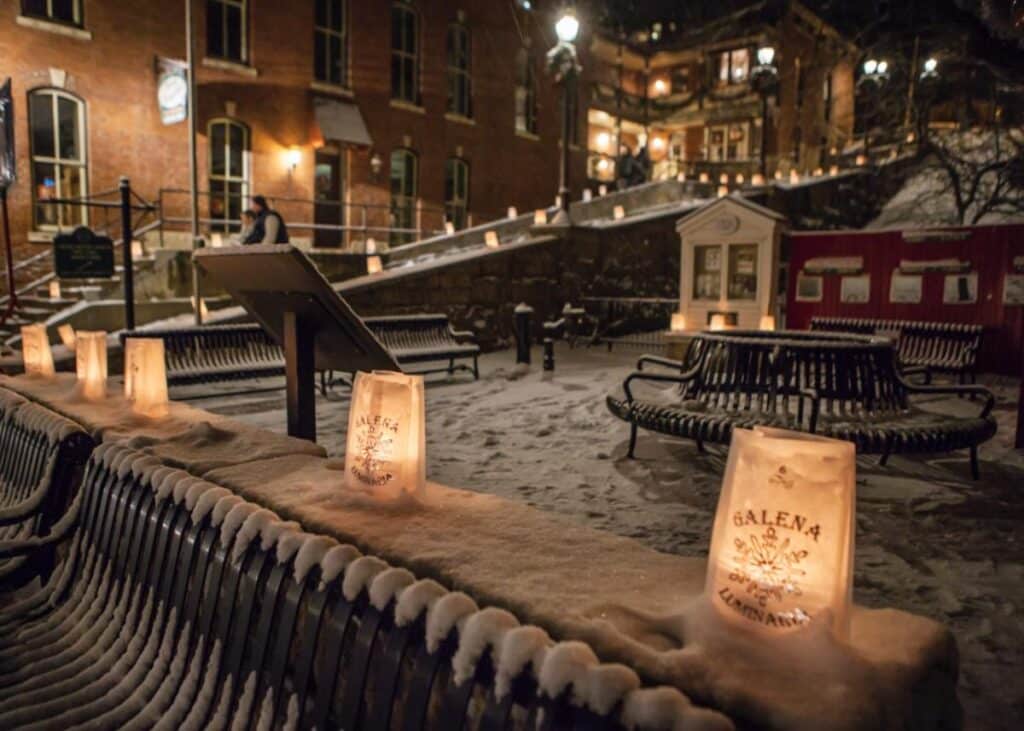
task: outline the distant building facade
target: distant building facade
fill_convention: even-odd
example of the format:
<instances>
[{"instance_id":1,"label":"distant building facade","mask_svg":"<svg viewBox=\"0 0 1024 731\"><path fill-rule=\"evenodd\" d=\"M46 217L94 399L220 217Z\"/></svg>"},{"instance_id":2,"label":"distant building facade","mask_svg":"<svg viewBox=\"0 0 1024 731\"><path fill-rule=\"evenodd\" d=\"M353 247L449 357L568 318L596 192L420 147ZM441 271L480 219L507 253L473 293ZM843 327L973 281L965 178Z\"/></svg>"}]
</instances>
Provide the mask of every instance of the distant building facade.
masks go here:
<instances>
[{"instance_id":1,"label":"distant building facade","mask_svg":"<svg viewBox=\"0 0 1024 731\"><path fill-rule=\"evenodd\" d=\"M198 172L203 235L231 236L251 195L261 192L285 215L294 238L319 246L351 246L371 237L395 245L444 228L447 221L457 228L503 216L511 205L524 211L551 205L557 192L561 96L545 72L544 55L553 42L554 3L428 0L307 0L285 3L268 0L193 0L197 55ZM187 84L180 63L187 53L183 3L141 3L124 0L23 0L0 5L0 73L13 81L18 180L10 191L12 229L20 258L34 253L58 231L82 224L116 227L116 212L90 209L78 203L46 204L47 199L75 200L116 188L120 175L129 175L134 191L160 203L164 245L188 246L189 128L184 118ZM577 193L583 182L587 151L574 145L572 156Z\"/></svg>"},{"instance_id":2,"label":"distant building facade","mask_svg":"<svg viewBox=\"0 0 1024 731\"><path fill-rule=\"evenodd\" d=\"M830 159L851 139L854 129L855 68L858 50L822 19L795 0L769 0L682 33L660 28L639 38L594 37L590 50L596 66L588 100L588 176L601 183L615 180L615 160L624 145L634 153L646 145L655 178L705 174L715 184L725 175L734 183L738 174L748 181L761 169L761 137L765 135L765 169L768 175L811 172L829 166ZM767 96L767 110L752 81L759 47L771 46L779 83Z\"/></svg>"}]
</instances>

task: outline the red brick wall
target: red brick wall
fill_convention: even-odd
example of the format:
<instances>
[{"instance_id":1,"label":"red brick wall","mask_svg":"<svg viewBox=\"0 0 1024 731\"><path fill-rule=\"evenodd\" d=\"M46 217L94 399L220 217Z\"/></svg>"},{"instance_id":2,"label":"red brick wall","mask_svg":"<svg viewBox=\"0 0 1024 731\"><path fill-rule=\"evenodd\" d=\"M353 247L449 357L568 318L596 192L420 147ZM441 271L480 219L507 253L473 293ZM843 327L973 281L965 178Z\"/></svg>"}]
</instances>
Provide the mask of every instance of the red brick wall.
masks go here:
<instances>
[{"instance_id":1,"label":"red brick wall","mask_svg":"<svg viewBox=\"0 0 1024 731\"><path fill-rule=\"evenodd\" d=\"M459 7L448 0L415 0L421 16L423 113L394 108L390 102L390 3L349 0L351 88L374 142L373 149L348 152L349 201L387 204L388 163L391 151L408 141L419 156L419 189L423 207L438 209L443 205L444 160L459 153L470 163L470 209L476 221L502 216L510 204L525 210L550 204L556 194L560 128L560 96L544 72L543 57L554 40L551 24L555 3L534 3L538 10L515 18L508 0L475 0L461 5L472 35L473 125L446 120L445 34ZM79 40L16 24L20 3L0 3L0 76L11 75L15 102L18 180L9 193L17 260L40 250L28 241L31 226L27 93L33 88L50 85L50 68L66 73L65 89L81 97L86 103L89 186L93 192L115 187L119 176L127 174L140 194L154 199L161 188L188 188L187 123L162 126L157 107L155 57L185 58L183 6L179 3L142 3L126 0L84 0L84 26L93 39ZM251 128L251 178L253 191L279 198L311 199L316 135L312 117L313 81L313 3L250 0L248 57L258 76L199 66L199 188L206 190L206 130L209 119L231 115ZM514 62L523 33L533 43L538 90L539 141L516 136L514 129ZM198 59L205 57L205 2L195 0ZM311 205L278 205L291 221L312 220ZM585 152L573 150L574 189L584 187ZM289 172L283 154L293 144L301 147L301 163ZM170 215L187 216L187 196L169 197ZM371 175L370 153L378 153L385 164L378 179ZM425 226L440 227L440 216L423 218ZM580 126L585 130L585 105L580 104Z\"/></svg>"}]
</instances>

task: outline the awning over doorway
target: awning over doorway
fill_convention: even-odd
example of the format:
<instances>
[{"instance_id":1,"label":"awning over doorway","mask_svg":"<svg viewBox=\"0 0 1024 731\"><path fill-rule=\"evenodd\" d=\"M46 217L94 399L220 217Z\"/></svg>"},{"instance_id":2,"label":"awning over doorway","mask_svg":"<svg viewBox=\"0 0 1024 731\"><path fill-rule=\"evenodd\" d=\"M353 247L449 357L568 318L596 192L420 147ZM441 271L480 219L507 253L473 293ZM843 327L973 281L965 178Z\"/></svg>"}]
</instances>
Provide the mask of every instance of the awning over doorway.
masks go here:
<instances>
[{"instance_id":1,"label":"awning over doorway","mask_svg":"<svg viewBox=\"0 0 1024 731\"><path fill-rule=\"evenodd\" d=\"M324 141L368 147L372 146L372 141L362 116L357 106L352 103L327 100L317 100L314 105L315 118L322 137Z\"/></svg>"}]
</instances>

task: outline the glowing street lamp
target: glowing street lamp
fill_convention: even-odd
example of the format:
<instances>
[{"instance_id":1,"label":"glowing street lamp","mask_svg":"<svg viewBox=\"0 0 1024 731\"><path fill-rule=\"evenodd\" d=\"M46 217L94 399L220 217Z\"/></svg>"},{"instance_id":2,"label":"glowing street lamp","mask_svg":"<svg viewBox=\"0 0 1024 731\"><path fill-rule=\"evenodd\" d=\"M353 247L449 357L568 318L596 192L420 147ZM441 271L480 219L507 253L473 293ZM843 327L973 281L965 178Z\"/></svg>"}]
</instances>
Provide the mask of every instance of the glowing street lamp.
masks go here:
<instances>
[{"instance_id":1,"label":"glowing street lamp","mask_svg":"<svg viewBox=\"0 0 1024 731\"><path fill-rule=\"evenodd\" d=\"M561 84L563 88L563 121L559 193L560 209L552 221L556 225L566 226L571 224L569 208L570 196L569 184L570 170L570 155L569 146L572 136L571 132L574 121L571 117L572 108L571 95L576 93L576 79L582 70L574 43L579 33L580 25L573 8L566 8L554 26L559 43L547 53L548 69L557 84Z\"/></svg>"}]
</instances>

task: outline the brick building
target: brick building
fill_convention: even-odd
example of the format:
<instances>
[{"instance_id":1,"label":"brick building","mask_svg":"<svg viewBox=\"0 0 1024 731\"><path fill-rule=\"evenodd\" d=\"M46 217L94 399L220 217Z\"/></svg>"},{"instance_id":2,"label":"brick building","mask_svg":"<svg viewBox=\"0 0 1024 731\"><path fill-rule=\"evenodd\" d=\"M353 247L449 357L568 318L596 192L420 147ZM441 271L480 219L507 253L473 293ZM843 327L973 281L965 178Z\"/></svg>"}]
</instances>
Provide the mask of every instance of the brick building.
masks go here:
<instances>
[{"instance_id":1,"label":"brick building","mask_svg":"<svg viewBox=\"0 0 1024 731\"><path fill-rule=\"evenodd\" d=\"M610 181L615 175L614 157L623 143L634 151L645 143L654 165L654 177L705 173L713 183L725 175L734 183L738 174L748 181L761 169L761 137L766 133L765 168L768 175L798 171L806 174L829 164L833 149L840 149L852 138L854 125L854 81L857 49L827 23L796 0L764 0L700 26L675 29L657 24L649 31L626 39L596 35L589 50L597 62L588 107L589 176ZM772 47L778 83L768 91L766 108L753 81L760 48Z\"/></svg>"},{"instance_id":2,"label":"brick building","mask_svg":"<svg viewBox=\"0 0 1024 731\"><path fill-rule=\"evenodd\" d=\"M310 0L281 4L270 0L194 0L197 57L198 173L204 234L232 231L249 195L263 192L287 216L294 238L328 246L350 245L369 236L395 243L453 222L458 227L503 216L510 205L525 210L552 204L557 188L561 98L544 71L544 54L553 44L555 3L482 0L461 3L444 0ZM100 228L117 217L74 205L39 205L44 198L74 198L115 188L120 175L130 176L134 190L160 204L166 246L187 246L188 124L181 117L182 72L171 61L186 58L184 4L132 2L128 0L25 0L0 4L0 77L12 77L18 178L9 193L17 260L40 250L57 229L87 223ZM582 186L587 153L572 146L576 191ZM313 229L310 223L356 230ZM585 26L578 45L588 44Z\"/></svg>"}]
</instances>

